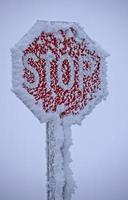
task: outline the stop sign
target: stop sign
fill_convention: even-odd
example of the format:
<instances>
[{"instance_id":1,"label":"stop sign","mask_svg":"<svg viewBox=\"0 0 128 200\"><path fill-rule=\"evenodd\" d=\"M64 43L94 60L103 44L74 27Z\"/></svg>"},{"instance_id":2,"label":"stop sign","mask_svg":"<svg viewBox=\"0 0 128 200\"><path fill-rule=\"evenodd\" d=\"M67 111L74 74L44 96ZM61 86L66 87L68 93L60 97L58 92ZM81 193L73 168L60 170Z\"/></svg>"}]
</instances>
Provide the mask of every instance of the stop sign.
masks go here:
<instances>
[{"instance_id":1,"label":"stop sign","mask_svg":"<svg viewBox=\"0 0 128 200\"><path fill-rule=\"evenodd\" d=\"M106 97L106 88L105 59L107 55L96 43L89 38L81 27L77 23L61 22L55 22L37 21L35 25L30 30L15 46L12 50L13 74L13 91L27 106L42 123L59 117L59 119L66 121L70 124L79 123L83 117L91 111L102 99Z\"/></svg>"}]
</instances>

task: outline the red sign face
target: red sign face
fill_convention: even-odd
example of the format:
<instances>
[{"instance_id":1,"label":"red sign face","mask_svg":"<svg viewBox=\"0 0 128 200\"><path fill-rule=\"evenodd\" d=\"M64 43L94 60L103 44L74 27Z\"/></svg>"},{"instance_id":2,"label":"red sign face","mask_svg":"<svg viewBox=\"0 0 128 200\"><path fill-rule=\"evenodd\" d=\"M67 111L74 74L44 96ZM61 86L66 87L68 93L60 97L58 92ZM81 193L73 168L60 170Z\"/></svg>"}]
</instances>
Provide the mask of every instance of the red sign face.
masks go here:
<instances>
[{"instance_id":1,"label":"red sign face","mask_svg":"<svg viewBox=\"0 0 128 200\"><path fill-rule=\"evenodd\" d=\"M78 115L89 103L97 97L97 93L102 90L101 70L100 69L101 62L101 58L96 49L91 47L91 40L79 35L78 29L73 26L69 26L65 28L59 28L55 31L41 31L39 35L34 38L22 51L22 66L23 64L22 77L23 79L22 86L28 94L34 97L35 101L35 106L40 101L42 105L42 110L48 113L58 113L61 119L69 115L73 116Z\"/></svg>"}]
</instances>

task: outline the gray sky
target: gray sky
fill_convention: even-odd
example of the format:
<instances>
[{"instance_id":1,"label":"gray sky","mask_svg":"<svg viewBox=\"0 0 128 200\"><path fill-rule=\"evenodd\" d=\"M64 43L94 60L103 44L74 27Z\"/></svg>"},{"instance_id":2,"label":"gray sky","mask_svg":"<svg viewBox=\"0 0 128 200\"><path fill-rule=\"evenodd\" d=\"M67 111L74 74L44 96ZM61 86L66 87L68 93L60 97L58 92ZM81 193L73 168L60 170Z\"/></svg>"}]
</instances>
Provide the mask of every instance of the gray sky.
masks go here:
<instances>
[{"instance_id":1,"label":"gray sky","mask_svg":"<svg viewBox=\"0 0 128 200\"><path fill-rule=\"evenodd\" d=\"M128 2L124 0L63 0L46 1L42 0L0 0L0 74L1 93L0 104L0 196L0 200L46 200L46 190L45 186L46 182L45 131L45 124L40 124L33 115L14 94L10 91L11 87L11 63L10 50L14 45L31 27L37 19L50 20L77 21L84 27L86 32L91 38L95 40L111 55L108 59L108 85L109 95L107 100L98 105L95 109L83 122L81 126L72 126L73 145L71 151L73 162L71 165L78 188L72 200L128 200L128 146L128 118L127 116L128 108L127 104L128 100L128 95L127 91L128 80L127 76L128 72L127 60L128 56Z\"/></svg>"}]
</instances>

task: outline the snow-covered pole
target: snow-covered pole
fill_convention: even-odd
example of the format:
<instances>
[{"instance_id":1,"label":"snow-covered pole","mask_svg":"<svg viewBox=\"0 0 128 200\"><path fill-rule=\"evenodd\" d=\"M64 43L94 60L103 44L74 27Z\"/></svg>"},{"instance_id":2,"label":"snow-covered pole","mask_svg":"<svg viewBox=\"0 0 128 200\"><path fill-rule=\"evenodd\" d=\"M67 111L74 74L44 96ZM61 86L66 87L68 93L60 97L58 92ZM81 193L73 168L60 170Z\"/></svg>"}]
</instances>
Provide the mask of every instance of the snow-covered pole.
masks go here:
<instances>
[{"instance_id":1,"label":"snow-covered pole","mask_svg":"<svg viewBox=\"0 0 128 200\"><path fill-rule=\"evenodd\" d=\"M47 122L46 127L46 131L47 143L46 141L47 149L47 200L64 200L64 186L65 182L64 171L64 159L63 155L64 141L64 137L63 132L64 134L62 127L60 123L56 123L53 121L49 121L51 122Z\"/></svg>"},{"instance_id":2,"label":"snow-covered pole","mask_svg":"<svg viewBox=\"0 0 128 200\"><path fill-rule=\"evenodd\" d=\"M47 200L70 200L71 198L72 193L74 193L75 185L74 181L72 177L72 172L69 166L69 165L71 161L69 149L70 145L72 144L71 137L70 127L63 126L65 125L59 122L51 121L46 123L46 143L47 163Z\"/></svg>"}]
</instances>

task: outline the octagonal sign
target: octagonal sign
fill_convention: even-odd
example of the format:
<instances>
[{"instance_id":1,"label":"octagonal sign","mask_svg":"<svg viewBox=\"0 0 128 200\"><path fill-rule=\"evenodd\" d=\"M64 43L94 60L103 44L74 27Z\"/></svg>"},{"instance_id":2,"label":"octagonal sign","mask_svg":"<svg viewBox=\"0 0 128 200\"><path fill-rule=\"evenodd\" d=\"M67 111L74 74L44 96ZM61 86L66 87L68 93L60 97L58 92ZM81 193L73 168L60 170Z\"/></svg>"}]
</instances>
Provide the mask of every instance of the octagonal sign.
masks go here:
<instances>
[{"instance_id":1,"label":"octagonal sign","mask_svg":"<svg viewBox=\"0 0 128 200\"><path fill-rule=\"evenodd\" d=\"M34 114L41 122L46 122L49 120L58 118L71 124L80 122L86 114L88 114L102 99L106 97L106 67L105 60L107 53L100 48L95 42L90 39L81 27L77 23L71 22L57 22L37 21L27 34L18 42L12 50L13 74L12 83L14 92Z\"/></svg>"}]
</instances>

